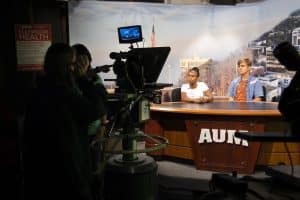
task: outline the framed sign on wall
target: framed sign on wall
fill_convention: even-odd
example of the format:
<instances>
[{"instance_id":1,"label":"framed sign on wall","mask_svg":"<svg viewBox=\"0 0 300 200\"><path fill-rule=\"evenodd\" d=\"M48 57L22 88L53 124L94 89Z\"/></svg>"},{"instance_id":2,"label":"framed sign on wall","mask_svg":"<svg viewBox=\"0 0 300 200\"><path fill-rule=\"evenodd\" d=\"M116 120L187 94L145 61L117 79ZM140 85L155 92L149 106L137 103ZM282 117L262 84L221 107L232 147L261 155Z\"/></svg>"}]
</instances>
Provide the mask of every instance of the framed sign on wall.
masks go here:
<instances>
[{"instance_id":1,"label":"framed sign on wall","mask_svg":"<svg viewBox=\"0 0 300 200\"><path fill-rule=\"evenodd\" d=\"M16 50L17 60L17 71L38 71L43 70L43 62L45 54L48 48L51 44L52 39L51 24L16 24L15 27Z\"/></svg>"}]
</instances>

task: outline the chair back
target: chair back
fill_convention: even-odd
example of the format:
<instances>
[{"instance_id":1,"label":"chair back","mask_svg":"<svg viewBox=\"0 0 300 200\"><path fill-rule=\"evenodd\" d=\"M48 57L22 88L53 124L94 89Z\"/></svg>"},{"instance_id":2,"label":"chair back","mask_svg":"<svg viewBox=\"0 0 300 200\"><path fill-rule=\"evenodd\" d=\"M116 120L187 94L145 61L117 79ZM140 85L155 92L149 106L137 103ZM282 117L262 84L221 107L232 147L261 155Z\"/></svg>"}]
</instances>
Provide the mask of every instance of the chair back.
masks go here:
<instances>
[{"instance_id":1,"label":"chair back","mask_svg":"<svg viewBox=\"0 0 300 200\"><path fill-rule=\"evenodd\" d=\"M171 93L171 100L172 102L181 101L181 89L179 86L178 88L174 88Z\"/></svg>"}]
</instances>

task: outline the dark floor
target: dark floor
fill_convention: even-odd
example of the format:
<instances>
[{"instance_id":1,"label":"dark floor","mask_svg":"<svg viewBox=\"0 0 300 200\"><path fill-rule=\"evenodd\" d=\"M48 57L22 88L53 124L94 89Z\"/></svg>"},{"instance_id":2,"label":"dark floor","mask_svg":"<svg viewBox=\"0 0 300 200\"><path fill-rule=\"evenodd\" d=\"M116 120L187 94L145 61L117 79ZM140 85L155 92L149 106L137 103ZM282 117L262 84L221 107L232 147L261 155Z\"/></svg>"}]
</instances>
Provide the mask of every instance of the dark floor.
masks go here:
<instances>
[{"instance_id":1,"label":"dark floor","mask_svg":"<svg viewBox=\"0 0 300 200\"><path fill-rule=\"evenodd\" d=\"M300 166L294 166L293 170L290 166L280 166L273 168L276 170L264 167L255 170L255 173L248 175L238 174L236 179L230 174L219 173L211 171L197 170L192 162L184 162L176 160L161 160L156 160L158 168L157 169L157 181L149 181L152 185L148 184L146 188L142 185L132 188L129 186L124 190L124 194L119 198L112 198L115 200L129 200L127 197L130 192L135 195L140 190L151 187L155 187L157 191L156 200L300 200ZM120 193L120 188L125 188L128 181L134 179L129 175L120 186L117 186L118 177L113 179L111 188L113 193ZM222 176L228 177L234 181L222 183L222 187L219 185L212 184L212 178L213 174L222 174ZM15 181L5 177L2 181L11 188L10 182L14 182ZM130 200L148 200L150 198L130 198ZM140 183L144 184L145 180L140 178L136 183ZM14 192L8 189L5 193L9 193L11 197ZM14 194L14 198L9 199L23 199ZM246 191L244 186L240 181L247 184ZM152 176L156 178L156 173ZM288 175L293 172L293 175ZM110 198L105 198L106 200Z\"/></svg>"},{"instance_id":2,"label":"dark floor","mask_svg":"<svg viewBox=\"0 0 300 200\"><path fill-rule=\"evenodd\" d=\"M198 170L191 164L170 161L156 161L158 165L158 192L159 200L213 200L224 199L229 200L234 199L257 200L261 199L270 200L289 200L293 199L298 200L300 199L300 186L297 181L299 181L300 179L296 178L290 179L292 176L283 176L277 175L273 178L265 173L265 168L257 169L252 176L239 174L237 178L247 184L247 188L246 193L238 191L239 185L234 182L231 187L230 182L225 184L228 188L215 187L214 191L210 190L209 184L213 174L217 172ZM290 166L285 166L285 171L290 171ZM300 170L300 167L295 167L294 171ZM233 175L228 174L230 179ZM296 176L297 172L293 174Z\"/></svg>"}]
</instances>

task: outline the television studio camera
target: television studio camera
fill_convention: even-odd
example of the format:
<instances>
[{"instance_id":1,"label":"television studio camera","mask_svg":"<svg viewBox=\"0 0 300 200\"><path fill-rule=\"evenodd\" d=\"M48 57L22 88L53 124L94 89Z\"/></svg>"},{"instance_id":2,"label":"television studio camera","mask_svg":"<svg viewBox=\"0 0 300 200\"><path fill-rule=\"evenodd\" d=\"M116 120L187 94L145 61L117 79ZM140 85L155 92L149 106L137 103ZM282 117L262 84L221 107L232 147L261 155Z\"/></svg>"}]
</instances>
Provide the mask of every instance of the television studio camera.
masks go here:
<instances>
[{"instance_id":1,"label":"television studio camera","mask_svg":"<svg viewBox=\"0 0 300 200\"><path fill-rule=\"evenodd\" d=\"M170 47L137 48L133 48L132 43L141 41L143 40L140 24L135 26L119 27L118 30L119 42L131 44L129 52L110 52L110 58L114 59L113 70L116 76L116 87L112 103L110 107L114 110L111 120L112 125L108 134L108 140L112 138L119 139L121 138L122 144L121 150L115 150L112 144L110 149L106 149L104 152L112 155L107 162L105 177L106 199L121 199L125 195L131 199L155 199L155 193L156 189L153 187L156 177L157 166L153 158L144 154L148 152L165 148L168 142L165 138L157 136L151 136L143 133L140 129L141 124L150 118L150 103L161 103L161 89L173 84L161 83L156 82L159 76L170 51ZM137 149L137 141L143 140L150 141L155 145L141 149ZM130 192L133 188L137 188L134 192ZM119 191L117 194L115 190Z\"/></svg>"},{"instance_id":2,"label":"television studio camera","mask_svg":"<svg viewBox=\"0 0 300 200\"><path fill-rule=\"evenodd\" d=\"M281 113L286 121L290 123L291 131L292 135L300 135L300 115L299 117L300 109L300 56L298 50L289 42L285 41L277 45L273 51L274 56L276 57L281 64L285 66L287 70L296 72L290 83L288 87L284 89L279 102L278 108Z\"/></svg>"}]
</instances>

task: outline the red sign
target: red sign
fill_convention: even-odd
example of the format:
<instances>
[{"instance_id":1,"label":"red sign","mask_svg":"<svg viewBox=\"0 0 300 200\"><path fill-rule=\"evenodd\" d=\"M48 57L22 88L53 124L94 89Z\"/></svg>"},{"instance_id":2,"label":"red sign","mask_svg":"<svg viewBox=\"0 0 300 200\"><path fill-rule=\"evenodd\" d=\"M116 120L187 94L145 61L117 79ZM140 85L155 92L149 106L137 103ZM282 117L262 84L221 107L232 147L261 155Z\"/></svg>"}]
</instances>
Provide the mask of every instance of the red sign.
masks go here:
<instances>
[{"instance_id":1,"label":"red sign","mask_svg":"<svg viewBox=\"0 0 300 200\"><path fill-rule=\"evenodd\" d=\"M50 24L15 24L15 32L17 60L17 69L25 71L27 70L34 71L43 69L43 62L45 54L48 48L51 44L52 37L51 26Z\"/></svg>"}]
</instances>

